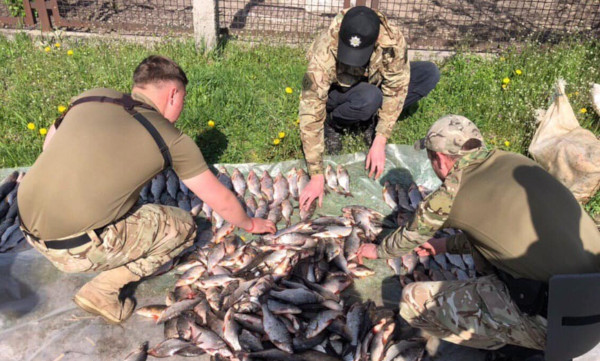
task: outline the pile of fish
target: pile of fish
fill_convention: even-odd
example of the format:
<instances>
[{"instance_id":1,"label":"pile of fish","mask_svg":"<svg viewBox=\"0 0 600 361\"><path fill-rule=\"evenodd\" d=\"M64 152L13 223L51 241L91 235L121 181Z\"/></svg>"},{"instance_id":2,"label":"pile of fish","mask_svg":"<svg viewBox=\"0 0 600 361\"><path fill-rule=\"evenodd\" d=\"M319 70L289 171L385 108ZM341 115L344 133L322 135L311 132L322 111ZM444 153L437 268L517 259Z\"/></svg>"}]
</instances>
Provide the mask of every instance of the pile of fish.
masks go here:
<instances>
[{"instance_id":1,"label":"pile of fish","mask_svg":"<svg viewBox=\"0 0 600 361\"><path fill-rule=\"evenodd\" d=\"M234 227L227 223L216 231L208 244L189 253L178 268L182 274L169 294L164 305L154 305L143 307L136 311L139 315L150 317L164 326L165 340L149 349L143 345L125 360L144 360L146 356L165 357L175 355L194 356L206 353L219 359L234 360L401 360L419 360L424 352L424 341L417 339L398 341L400 332L400 324L395 312L377 309L371 301L346 305L339 295L353 283L353 278L370 276L374 271L355 263L357 250L363 242L372 242L380 231L383 214L361 206L350 206L342 209L343 215L322 217L297 223L272 235L263 236L247 244L232 232Z\"/></svg>"},{"instance_id":2,"label":"pile of fish","mask_svg":"<svg viewBox=\"0 0 600 361\"><path fill-rule=\"evenodd\" d=\"M6 177L0 184L0 254L14 249L24 243L24 236L19 227L20 222L19 218L16 198L19 185L25 173L16 171Z\"/></svg>"},{"instance_id":3,"label":"pile of fish","mask_svg":"<svg viewBox=\"0 0 600 361\"><path fill-rule=\"evenodd\" d=\"M249 216L267 219L277 223L283 219L289 227L291 221L291 217L296 206L291 202L299 200L299 195L309 182L310 178L304 170L293 168L284 176L280 171L274 178L267 171L263 171L260 178L252 168L245 177L239 169L234 168L230 176L226 168L222 166L218 170L217 177L222 184L236 194L240 203L246 211ZM175 173L170 169L156 175L141 191L139 203L155 203L179 207L191 212L195 216L202 212L208 218L217 230L224 224L224 219L190 191L177 177ZM346 196L351 196L349 185L350 179L347 170L340 165L334 171L332 166L328 165L326 169L327 187L333 191ZM314 211L314 207L307 211L299 211L300 220L306 220L312 217Z\"/></svg>"},{"instance_id":4,"label":"pile of fish","mask_svg":"<svg viewBox=\"0 0 600 361\"><path fill-rule=\"evenodd\" d=\"M466 280L476 277L475 265L472 255L468 254L458 255L449 253L432 256L418 256L414 251L399 258L388 260L388 264L396 274L400 276L400 281L403 286L412 282L427 281ZM385 181L382 192L384 201L394 211L392 218L396 220L396 226L406 226L413 217L419 205L430 191L418 186L413 182L406 191L400 184L395 184ZM448 237L460 231L448 228L438 232L435 237Z\"/></svg>"}]
</instances>

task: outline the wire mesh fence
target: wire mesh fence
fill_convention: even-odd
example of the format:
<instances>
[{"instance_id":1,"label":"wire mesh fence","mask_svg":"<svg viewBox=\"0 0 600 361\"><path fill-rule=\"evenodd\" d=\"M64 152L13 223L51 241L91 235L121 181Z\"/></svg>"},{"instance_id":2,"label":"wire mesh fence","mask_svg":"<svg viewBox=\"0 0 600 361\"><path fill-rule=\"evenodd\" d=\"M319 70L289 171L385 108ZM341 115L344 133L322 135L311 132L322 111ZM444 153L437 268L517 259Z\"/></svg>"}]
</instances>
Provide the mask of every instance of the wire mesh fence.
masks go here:
<instances>
[{"instance_id":1,"label":"wire mesh fence","mask_svg":"<svg viewBox=\"0 0 600 361\"><path fill-rule=\"evenodd\" d=\"M600 36L600 0L393 0L358 0L386 15L390 21L401 29L411 49L452 50L459 46L466 46L476 50L493 50L511 42L532 38L543 41L557 39L573 34L583 36ZM9 5L30 3L33 8L47 2L54 27L102 33L114 31L123 34L148 35L193 34L193 0L52 0L41 2L26 0L2 0L0 4L0 23L12 27L19 26ZM238 40L274 44L309 44L317 33L328 27L333 17L343 8L356 4L356 0L215 0L217 9L216 24L220 31Z\"/></svg>"}]
</instances>

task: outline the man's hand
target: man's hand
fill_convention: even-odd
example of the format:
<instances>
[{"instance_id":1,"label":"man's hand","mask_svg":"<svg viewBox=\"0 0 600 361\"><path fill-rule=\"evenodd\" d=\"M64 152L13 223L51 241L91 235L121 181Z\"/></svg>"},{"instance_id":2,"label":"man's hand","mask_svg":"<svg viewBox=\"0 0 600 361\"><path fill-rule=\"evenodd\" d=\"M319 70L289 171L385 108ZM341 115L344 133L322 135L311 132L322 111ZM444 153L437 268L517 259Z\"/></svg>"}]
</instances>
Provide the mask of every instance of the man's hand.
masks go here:
<instances>
[{"instance_id":1,"label":"man's hand","mask_svg":"<svg viewBox=\"0 0 600 361\"><path fill-rule=\"evenodd\" d=\"M447 238L430 238L427 242L416 248L415 247L415 251L418 256L425 256L442 254L447 252L446 246Z\"/></svg>"},{"instance_id":2,"label":"man's hand","mask_svg":"<svg viewBox=\"0 0 600 361\"><path fill-rule=\"evenodd\" d=\"M252 228L248 230L247 231L254 234L261 234L268 233L272 234L276 232L277 230L276 226L272 221L259 218L253 218L251 219L252 223Z\"/></svg>"},{"instance_id":3,"label":"man's hand","mask_svg":"<svg viewBox=\"0 0 600 361\"><path fill-rule=\"evenodd\" d=\"M359 249L357 253L357 259L359 264L363 264L363 257L365 258L372 259L376 259L378 258L377 253L377 246L374 244L362 244Z\"/></svg>"},{"instance_id":4,"label":"man's hand","mask_svg":"<svg viewBox=\"0 0 600 361\"><path fill-rule=\"evenodd\" d=\"M322 201L324 190L324 174L318 174L312 176L310 181L303 190L300 195L299 202L299 208L307 211L310 207L313 201L317 198L319 199L318 207L322 207Z\"/></svg>"},{"instance_id":5,"label":"man's hand","mask_svg":"<svg viewBox=\"0 0 600 361\"><path fill-rule=\"evenodd\" d=\"M378 179L383 172L385 164L386 156L385 151L385 147L387 140L386 138L377 134L367 155L365 169L369 169L369 179L374 175L374 179Z\"/></svg>"}]
</instances>

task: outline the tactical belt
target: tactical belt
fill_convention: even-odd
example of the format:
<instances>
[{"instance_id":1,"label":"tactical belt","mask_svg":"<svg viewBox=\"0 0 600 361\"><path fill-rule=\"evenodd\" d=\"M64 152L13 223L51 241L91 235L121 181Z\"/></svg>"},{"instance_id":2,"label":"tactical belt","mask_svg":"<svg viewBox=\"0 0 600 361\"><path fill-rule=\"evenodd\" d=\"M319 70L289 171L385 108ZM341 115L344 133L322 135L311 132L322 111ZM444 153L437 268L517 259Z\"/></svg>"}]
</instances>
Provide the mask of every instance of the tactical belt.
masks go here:
<instances>
[{"instance_id":1,"label":"tactical belt","mask_svg":"<svg viewBox=\"0 0 600 361\"><path fill-rule=\"evenodd\" d=\"M172 163L172 159L168 147L160 134L152 124L148 120L148 119L134 109L134 107L139 107L150 110L156 111L154 108L139 101L134 100L129 94L123 94L122 98L114 98L103 96L96 96L82 97L71 103L69 107L54 123L56 130L59 127L68 111L75 106L83 103L92 102L108 103L122 106L127 112L131 115L149 132L159 149L164 160L163 169L171 167ZM68 249L77 247L88 243L92 241L87 233L66 239L56 240L45 240L43 241L47 248L52 249ZM32 235L26 229L21 220L21 227L24 232L35 241L40 242L40 239ZM93 231L99 236L104 228L104 226Z\"/></svg>"}]
</instances>

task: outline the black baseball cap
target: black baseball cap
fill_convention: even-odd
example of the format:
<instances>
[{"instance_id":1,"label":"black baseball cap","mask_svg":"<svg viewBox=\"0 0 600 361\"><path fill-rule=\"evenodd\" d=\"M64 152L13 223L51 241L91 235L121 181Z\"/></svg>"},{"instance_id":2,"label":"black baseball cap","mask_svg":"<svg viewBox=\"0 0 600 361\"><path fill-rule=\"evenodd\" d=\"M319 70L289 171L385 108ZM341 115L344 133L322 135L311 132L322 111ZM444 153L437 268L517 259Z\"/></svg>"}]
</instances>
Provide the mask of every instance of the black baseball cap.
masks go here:
<instances>
[{"instance_id":1,"label":"black baseball cap","mask_svg":"<svg viewBox=\"0 0 600 361\"><path fill-rule=\"evenodd\" d=\"M378 15L373 10L368 7L362 6L356 6L349 10L343 17L339 33L338 50L338 61L344 64L358 67L363 66L368 63L378 37L380 28L380 20Z\"/></svg>"}]
</instances>

